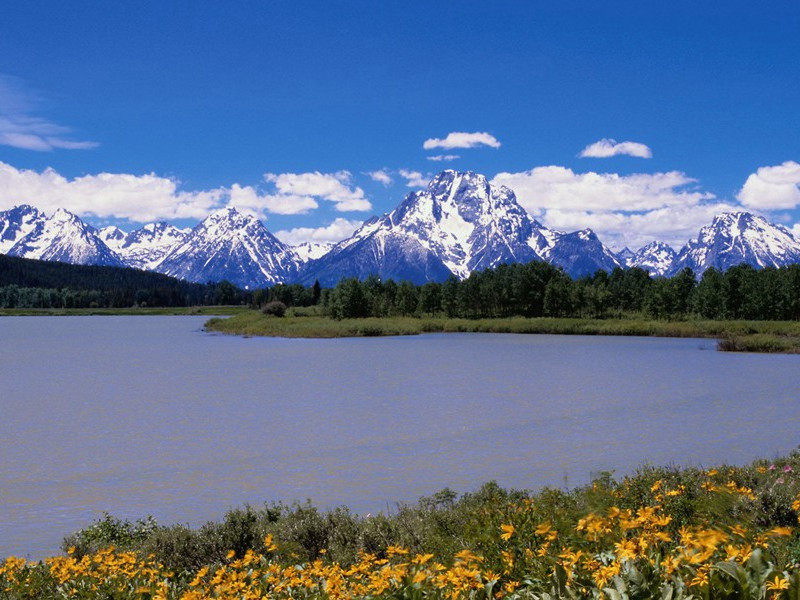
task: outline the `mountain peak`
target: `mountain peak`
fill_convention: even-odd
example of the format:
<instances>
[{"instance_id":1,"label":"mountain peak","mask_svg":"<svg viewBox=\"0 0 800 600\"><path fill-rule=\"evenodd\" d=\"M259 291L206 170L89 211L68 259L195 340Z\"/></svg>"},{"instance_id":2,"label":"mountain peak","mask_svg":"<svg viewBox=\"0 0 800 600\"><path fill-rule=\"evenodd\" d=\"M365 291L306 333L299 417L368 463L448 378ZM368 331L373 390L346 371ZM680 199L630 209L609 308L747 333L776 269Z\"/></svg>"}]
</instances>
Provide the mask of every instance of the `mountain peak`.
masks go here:
<instances>
[{"instance_id":1,"label":"mountain peak","mask_svg":"<svg viewBox=\"0 0 800 600\"><path fill-rule=\"evenodd\" d=\"M155 268L158 272L196 282L220 281L224 279L244 288L264 287L287 281L296 275L299 259L290 248L274 237L256 217L229 206L212 212L179 241Z\"/></svg>"},{"instance_id":2,"label":"mountain peak","mask_svg":"<svg viewBox=\"0 0 800 600\"><path fill-rule=\"evenodd\" d=\"M17 242L34 230L39 222L45 220L46 216L36 208L27 204L23 204L14 207L6 211L0 211L0 253L8 253Z\"/></svg>"},{"instance_id":3,"label":"mountain peak","mask_svg":"<svg viewBox=\"0 0 800 600\"><path fill-rule=\"evenodd\" d=\"M662 276L668 273L672 268L676 257L676 253L674 249L666 243L659 241L652 241L639 249L627 262L627 266L640 268L648 271L651 275Z\"/></svg>"},{"instance_id":4,"label":"mountain peak","mask_svg":"<svg viewBox=\"0 0 800 600\"><path fill-rule=\"evenodd\" d=\"M121 258L104 243L96 230L83 222L78 216L63 208L58 208L49 219L43 216L35 220L31 229L10 248L8 255L44 260L91 265L126 266Z\"/></svg>"},{"instance_id":5,"label":"mountain peak","mask_svg":"<svg viewBox=\"0 0 800 600\"><path fill-rule=\"evenodd\" d=\"M800 245L789 230L782 226L771 223L761 216L742 211L736 211L720 214L714 217L711 224L702 228L696 238L689 241L679 254L671 272L676 272L686 267L691 268L698 276L711 266L721 270L743 263L758 268L770 266L777 267L800 262Z\"/></svg>"}]
</instances>

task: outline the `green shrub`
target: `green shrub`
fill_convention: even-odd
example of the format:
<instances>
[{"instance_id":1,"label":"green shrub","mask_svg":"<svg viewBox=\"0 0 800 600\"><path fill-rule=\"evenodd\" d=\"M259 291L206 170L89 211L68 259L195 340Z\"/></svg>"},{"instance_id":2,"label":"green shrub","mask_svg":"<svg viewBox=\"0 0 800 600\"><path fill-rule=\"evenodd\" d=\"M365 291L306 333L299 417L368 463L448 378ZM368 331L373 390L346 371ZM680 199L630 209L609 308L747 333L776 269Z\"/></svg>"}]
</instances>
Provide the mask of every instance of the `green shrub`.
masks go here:
<instances>
[{"instance_id":1,"label":"green shrub","mask_svg":"<svg viewBox=\"0 0 800 600\"><path fill-rule=\"evenodd\" d=\"M282 317L284 316L287 310L287 306L283 302L277 301L272 301L265 304L261 309L261 311L265 316Z\"/></svg>"}]
</instances>

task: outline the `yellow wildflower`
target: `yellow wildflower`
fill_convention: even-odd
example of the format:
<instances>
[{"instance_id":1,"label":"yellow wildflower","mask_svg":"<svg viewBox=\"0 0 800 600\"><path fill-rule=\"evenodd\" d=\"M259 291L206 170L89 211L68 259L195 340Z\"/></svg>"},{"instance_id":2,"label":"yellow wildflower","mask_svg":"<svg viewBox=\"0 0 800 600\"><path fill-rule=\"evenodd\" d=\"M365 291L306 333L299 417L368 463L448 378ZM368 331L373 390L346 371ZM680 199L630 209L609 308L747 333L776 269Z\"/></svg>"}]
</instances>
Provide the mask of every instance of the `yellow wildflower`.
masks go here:
<instances>
[{"instance_id":1,"label":"yellow wildflower","mask_svg":"<svg viewBox=\"0 0 800 600\"><path fill-rule=\"evenodd\" d=\"M507 541L511 538L515 531L514 526L510 524L506 525L505 524L500 526L502 532L500 536L503 540Z\"/></svg>"}]
</instances>

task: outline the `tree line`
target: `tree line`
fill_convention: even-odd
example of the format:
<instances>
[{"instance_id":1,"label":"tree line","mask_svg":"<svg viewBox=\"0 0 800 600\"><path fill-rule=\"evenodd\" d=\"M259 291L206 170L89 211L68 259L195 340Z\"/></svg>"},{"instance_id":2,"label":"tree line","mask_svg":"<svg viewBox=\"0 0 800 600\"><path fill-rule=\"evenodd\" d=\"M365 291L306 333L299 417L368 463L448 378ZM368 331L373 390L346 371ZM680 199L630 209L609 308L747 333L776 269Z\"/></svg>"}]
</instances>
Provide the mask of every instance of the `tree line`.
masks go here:
<instances>
[{"instance_id":1,"label":"tree line","mask_svg":"<svg viewBox=\"0 0 800 600\"><path fill-rule=\"evenodd\" d=\"M777 268L755 269L748 265L740 265L721 272L710 267L699 280L688 267L671 278L651 277L647 271L638 268L598 271L593 276L573 279L560 269L547 263L537 261L525 264L512 264L474 273L462 281L453 277L442 283L427 283L419 286L406 282L382 281L376 277L343 280L333 289L321 291L320 302L329 316L339 319L345 318L403 316L442 316L473 319L517 316L596 318L643 317L658 319L682 319L694 317L719 320L741 319L756 320L800 320L800 264Z\"/></svg>"},{"instance_id":2,"label":"tree line","mask_svg":"<svg viewBox=\"0 0 800 600\"><path fill-rule=\"evenodd\" d=\"M125 308L135 306L171 307L204 305L249 303L252 295L226 282L207 284L190 283L165 275L128 268L78 265L47 261L43 261L0 255L0 308Z\"/></svg>"},{"instance_id":3,"label":"tree line","mask_svg":"<svg viewBox=\"0 0 800 600\"><path fill-rule=\"evenodd\" d=\"M693 317L720 320L738 319L759 320L800 320L800 265L759 269L742 264L723 272L710 268L698 279L688 268L669 278L651 277L647 271L638 268L597 271L593 276L573 279L561 269L541 261L505 265L473 273L463 281L453 277L442 283L430 282L422 285L370 277L364 280L344 279L332 289L322 289L318 282L309 287L298 284L281 284L253 291L240 289L226 281L210 284L189 283L165 275L126 268L87 266L0 256L0 308L124 308L134 306L168 307L181 306L247 304L257 308L271 302L300 307L319 305L324 313L336 319L367 317L416 316L442 316L473 319L517 316L598 318L641 317L660 319L681 319Z\"/></svg>"}]
</instances>

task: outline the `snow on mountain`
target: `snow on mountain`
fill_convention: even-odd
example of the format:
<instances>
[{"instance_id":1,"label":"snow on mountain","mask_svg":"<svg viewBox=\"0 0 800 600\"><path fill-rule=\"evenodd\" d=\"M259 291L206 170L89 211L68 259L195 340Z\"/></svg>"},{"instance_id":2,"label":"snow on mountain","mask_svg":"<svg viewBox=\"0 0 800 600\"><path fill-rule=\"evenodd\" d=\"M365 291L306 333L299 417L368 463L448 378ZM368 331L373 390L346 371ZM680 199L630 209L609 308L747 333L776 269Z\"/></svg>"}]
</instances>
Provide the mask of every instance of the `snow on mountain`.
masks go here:
<instances>
[{"instance_id":1,"label":"snow on mountain","mask_svg":"<svg viewBox=\"0 0 800 600\"><path fill-rule=\"evenodd\" d=\"M533 234L533 222L508 188L491 186L484 175L446 170L433 177L426 190L410 193L398 207L387 215L368 220L349 238L337 244L322 258L308 263L303 280L319 279L323 285L332 285L344 277L364 277L373 273L383 278L405 279L418 283L429 281L442 281L452 274L464 279L471 271L485 269L509 262L526 262L540 258L528 242Z\"/></svg>"},{"instance_id":2,"label":"snow on mountain","mask_svg":"<svg viewBox=\"0 0 800 600\"><path fill-rule=\"evenodd\" d=\"M39 222L45 220L45 215L32 206L26 205L20 205L9 210L0 212L0 253L8 253L15 244L33 230Z\"/></svg>"},{"instance_id":3,"label":"snow on mountain","mask_svg":"<svg viewBox=\"0 0 800 600\"><path fill-rule=\"evenodd\" d=\"M800 242L783 226L772 224L762 217L745 212L730 212L716 216L710 225L702 228L697 238L689 241L679 253L670 272L675 273L686 267L691 268L698 276L711 266L721 270L743 263L759 268L770 266L777 267L800 262Z\"/></svg>"},{"instance_id":4,"label":"snow on mountain","mask_svg":"<svg viewBox=\"0 0 800 600\"><path fill-rule=\"evenodd\" d=\"M570 233L558 232L541 227L536 235L548 241L549 245L543 247L541 241L536 246L541 248L540 253L544 260L556 266L562 267L566 273L573 277L580 277L593 275L598 270L610 271L617 267L622 266L615 254L601 242L595 233L590 228Z\"/></svg>"},{"instance_id":5,"label":"snow on mountain","mask_svg":"<svg viewBox=\"0 0 800 600\"><path fill-rule=\"evenodd\" d=\"M131 267L146 270L153 270L169 252L184 240L192 229L180 229L164 222L147 224L125 235L122 240L115 240L116 245L112 246Z\"/></svg>"},{"instance_id":6,"label":"snow on mountain","mask_svg":"<svg viewBox=\"0 0 800 600\"><path fill-rule=\"evenodd\" d=\"M651 275L660 276L666 275L672 268L676 258L677 254L672 247L662 242L657 241L653 241L638 250L627 263L627 267L637 267L648 271Z\"/></svg>"},{"instance_id":7,"label":"snow on mountain","mask_svg":"<svg viewBox=\"0 0 800 600\"><path fill-rule=\"evenodd\" d=\"M127 235L126 232L115 226L108 226L97 231L97 236L113 250L117 251Z\"/></svg>"},{"instance_id":8,"label":"snow on mountain","mask_svg":"<svg viewBox=\"0 0 800 600\"><path fill-rule=\"evenodd\" d=\"M97 230L84 223L79 217L64 209L58 209L52 216L38 220L32 230L14 244L7 253L11 256L76 264L111 266L126 266L122 259L105 244L97 234Z\"/></svg>"},{"instance_id":9,"label":"snow on mountain","mask_svg":"<svg viewBox=\"0 0 800 600\"><path fill-rule=\"evenodd\" d=\"M320 258L330 251L334 244L330 242L304 242L291 247L292 251L297 255L301 262L305 263L311 260L315 260Z\"/></svg>"},{"instance_id":10,"label":"snow on mountain","mask_svg":"<svg viewBox=\"0 0 800 600\"><path fill-rule=\"evenodd\" d=\"M273 236L257 218L238 212L235 208L229 207L214 212L191 230L161 261L154 269L159 272L194 282L203 282L227 280L240 287L253 288L263 287L294 280L300 261L291 248Z\"/></svg>"},{"instance_id":11,"label":"snow on mountain","mask_svg":"<svg viewBox=\"0 0 800 600\"><path fill-rule=\"evenodd\" d=\"M334 245L309 242L290 247L271 235L259 220L228 207L213 213L191 230L181 230L164 222L149 224L127 234L116 226L96 230L62 208L49 217L27 204L0 213L0 251L15 256L80 264L127 266L152 270L196 282L228 280L237 285L250 288L297 282L309 284L316 280L329 287L344 277L366 278L371 275L419 283L444 280L453 275L463 279L473 271L508 263L544 260L561 267L573 277L589 275L600 269L609 271L618 266L640 267L655 275L672 275L687 266L699 275L710 266L723 270L743 262L758 268L800 263L800 242L788 229L746 212L720 214L677 254L669 245L655 241L632 253L628 248L614 255L590 229L569 233L549 229L529 216L508 188L491 186L483 175L470 172L445 171L434 177L426 190L411 193L389 214L368 220L350 237Z\"/></svg>"},{"instance_id":12,"label":"snow on mountain","mask_svg":"<svg viewBox=\"0 0 800 600\"><path fill-rule=\"evenodd\" d=\"M626 267L630 267L633 260L636 254L627 246L620 251L616 253L616 257L620 264Z\"/></svg>"}]
</instances>

